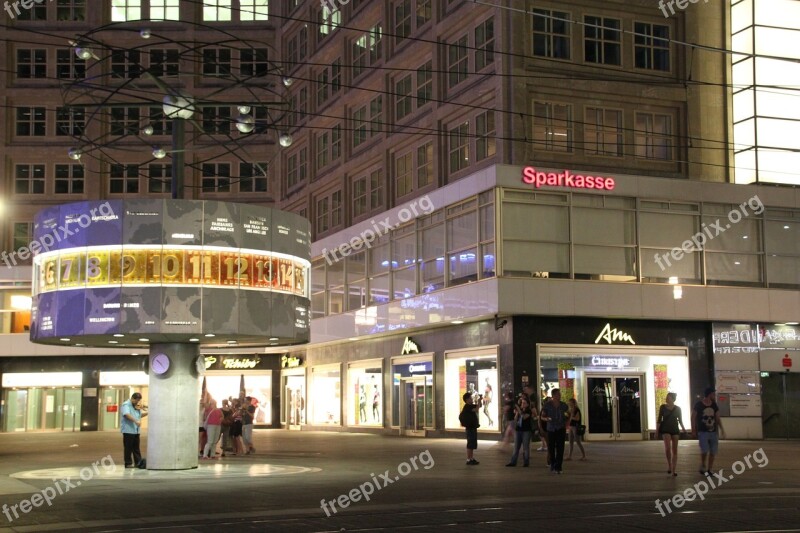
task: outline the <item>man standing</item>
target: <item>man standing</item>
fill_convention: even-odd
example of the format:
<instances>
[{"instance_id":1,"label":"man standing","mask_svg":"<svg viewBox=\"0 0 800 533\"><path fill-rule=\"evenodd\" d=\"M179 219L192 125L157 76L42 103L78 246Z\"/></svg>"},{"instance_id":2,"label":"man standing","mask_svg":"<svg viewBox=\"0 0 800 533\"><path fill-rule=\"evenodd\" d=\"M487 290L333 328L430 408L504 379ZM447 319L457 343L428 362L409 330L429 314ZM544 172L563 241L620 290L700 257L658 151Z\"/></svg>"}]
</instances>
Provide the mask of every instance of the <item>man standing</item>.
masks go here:
<instances>
[{"instance_id":1,"label":"man standing","mask_svg":"<svg viewBox=\"0 0 800 533\"><path fill-rule=\"evenodd\" d=\"M566 434L566 423L568 416L568 405L561 401L560 389L552 389L551 394L551 400L545 403L542 409L542 420L547 423L548 445L548 455L551 473L562 474L562 468Z\"/></svg>"},{"instance_id":2,"label":"man standing","mask_svg":"<svg viewBox=\"0 0 800 533\"><path fill-rule=\"evenodd\" d=\"M701 464L699 468L699 474L708 476L712 474L715 456L718 452L719 434L725 435L720 420L719 408L715 401L715 388L709 387L704 390L704 398L694 405L691 421L693 438L698 438L701 451Z\"/></svg>"},{"instance_id":3,"label":"man standing","mask_svg":"<svg viewBox=\"0 0 800 533\"><path fill-rule=\"evenodd\" d=\"M466 465L478 465L479 463L474 457L474 451L478 446L478 432L479 424L478 411L480 407L480 400L475 404L472 393L469 391L463 394L462 399L465 404L459 416L459 421L464 428L467 442L466 449L467 458Z\"/></svg>"},{"instance_id":4,"label":"man standing","mask_svg":"<svg viewBox=\"0 0 800 533\"><path fill-rule=\"evenodd\" d=\"M131 399L123 403L121 409L121 431L123 435L124 453L124 460L125 468L133 468L142 465L142 459L140 449L140 430L142 417L147 416L147 412L142 413L139 406L142 397L140 393L136 392L131 397Z\"/></svg>"}]
</instances>

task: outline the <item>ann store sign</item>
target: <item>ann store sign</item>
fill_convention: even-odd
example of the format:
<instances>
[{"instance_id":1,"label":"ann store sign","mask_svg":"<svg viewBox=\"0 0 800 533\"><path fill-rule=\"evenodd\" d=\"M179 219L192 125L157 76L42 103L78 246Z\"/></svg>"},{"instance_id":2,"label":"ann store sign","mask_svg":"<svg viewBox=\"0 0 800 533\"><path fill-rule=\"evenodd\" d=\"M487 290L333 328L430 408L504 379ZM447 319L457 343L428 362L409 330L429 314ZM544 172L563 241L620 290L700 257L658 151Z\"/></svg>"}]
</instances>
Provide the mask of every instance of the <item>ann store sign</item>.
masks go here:
<instances>
[{"instance_id":1,"label":"ann store sign","mask_svg":"<svg viewBox=\"0 0 800 533\"><path fill-rule=\"evenodd\" d=\"M623 343L636 344L631 335L623 331L611 327L610 323L607 323L595 340L594 344L601 344L601 341L605 341L608 344Z\"/></svg>"}]
</instances>

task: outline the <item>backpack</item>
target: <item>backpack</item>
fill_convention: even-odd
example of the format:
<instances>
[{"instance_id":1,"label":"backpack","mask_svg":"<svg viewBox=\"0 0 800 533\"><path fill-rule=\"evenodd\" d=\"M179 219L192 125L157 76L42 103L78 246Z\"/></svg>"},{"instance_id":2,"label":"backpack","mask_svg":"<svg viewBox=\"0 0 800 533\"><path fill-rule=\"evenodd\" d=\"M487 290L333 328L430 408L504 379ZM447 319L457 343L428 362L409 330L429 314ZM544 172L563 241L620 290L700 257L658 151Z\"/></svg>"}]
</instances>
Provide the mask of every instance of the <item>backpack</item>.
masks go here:
<instances>
[{"instance_id":1,"label":"backpack","mask_svg":"<svg viewBox=\"0 0 800 533\"><path fill-rule=\"evenodd\" d=\"M466 427L469 422L468 417L465 410L462 410L459 415L459 421L462 427Z\"/></svg>"}]
</instances>

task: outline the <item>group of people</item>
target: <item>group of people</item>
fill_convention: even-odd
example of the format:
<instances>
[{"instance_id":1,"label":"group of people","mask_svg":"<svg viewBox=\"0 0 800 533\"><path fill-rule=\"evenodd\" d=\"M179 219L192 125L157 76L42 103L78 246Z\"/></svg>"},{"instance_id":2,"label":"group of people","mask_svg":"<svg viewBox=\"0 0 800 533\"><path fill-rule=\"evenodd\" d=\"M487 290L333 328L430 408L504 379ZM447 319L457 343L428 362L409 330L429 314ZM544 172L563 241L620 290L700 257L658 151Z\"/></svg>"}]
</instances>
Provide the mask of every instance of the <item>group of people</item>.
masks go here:
<instances>
[{"instance_id":1,"label":"group of people","mask_svg":"<svg viewBox=\"0 0 800 533\"><path fill-rule=\"evenodd\" d=\"M544 400L541 409L537 409L533 387L525 387L524 391L515 399L512 392L505 393L503 411L504 437L499 446L514 441L513 453L507 467L516 466L521 452L524 467L530 466L530 443L533 435L538 435L543 444L537 451L547 451L547 464L552 474L561 474L564 461L572 460L574 444L580 449L582 462L588 459L581 440L585 431L581 412L574 397L562 403L560 389L552 389L550 398ZM714 388L710 387L704 391L704 398L694 405L691 419L692 427L692 437L698 439L701 451L699 473L707 476L712 474L715 457L718 451L719 434L722 430ZM668 467L667 475L677 476L678 443L681 433L686 431L682 419L681 408L675 405L676 393L668 393L664 404L659 407L656 432L658 437L663 440ZM476 399L468 392L463 395L464 406L459 417L467 438L467 465L479 465L473 454L477 447L478 411L482 407L480 398ZM564 459L565 443L569 438L569 455Z\"/></svg>"},{"instance_id":2,"label":"group of people","mask_svg":"<svg viewBox=\"0 0 800 533\"><path fill-rule=\"evenodd\" d=\"M537 434L542 444L538 451L547 451L547 464L553 474L561 474L564 460L572 460L573 449L576 443L582 455L580 460L586 460L586 453L582 443L582 414L575 400L570 398L568 404L561 401L560 389L553 389L550 398L545 400L540 411L536 405L536 395L531 387L525 387L524 391L515 400L512 392L505 393L503 413L504 435L503 443L514 441L513 453L507 467L516 466L521 452L524 467L530 466L530 443L533 435ZM467 439L467 465L476 465L480 463L474 458L474 451L477 447L478 411L482 406L479 398L477 402L471 394L465 393L463 397L465 404L459 418L466 431ZM564 458L566 436L569 435L569 457Z\"/></svg>"},{"instance_id":3,"label":"group of people","mask_svg":"<svg viewBox=\"0 0 800 533\"><path fill-rule=\"evenodd\" d=\"M212 399L202 407L202 423L199 429L200 436L198 450L201 459L214 459L217 455L217 446L222 436L221 451L220 456L225 457L227 451L234 455L248 455L256 451L252 442L252 430L256 408L251 397L247 396L243 401L239 399L223 399L222 407L218 407L216 400Z\"/></svg>"}]
</instances>

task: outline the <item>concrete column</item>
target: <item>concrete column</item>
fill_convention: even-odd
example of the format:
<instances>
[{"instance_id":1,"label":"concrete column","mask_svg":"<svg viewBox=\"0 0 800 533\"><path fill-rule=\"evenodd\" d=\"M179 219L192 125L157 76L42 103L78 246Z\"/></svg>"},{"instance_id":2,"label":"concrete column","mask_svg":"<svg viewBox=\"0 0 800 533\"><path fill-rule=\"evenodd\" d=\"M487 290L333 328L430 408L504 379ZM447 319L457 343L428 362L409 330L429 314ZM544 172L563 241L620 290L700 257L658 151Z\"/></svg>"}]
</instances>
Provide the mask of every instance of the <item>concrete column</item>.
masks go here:
<instances>
[{"instance_id":1,"label":"concrete column","mask_svg":"<svg viewBox=\"0 0 800 533\"><path fill-rule=\"evenodd\" d=\"M198 375L195 362L199 354L199 344L172 343L151 345L149 359L149 426L146 452L147 468L155 470L178 470L196 468L198 464L198 424L199 394ZM169 361L169 368L160 375L157 370L163 368L164 355ZM159 359L154 366L154 357Z\"/></svg>"}]
</instances>

